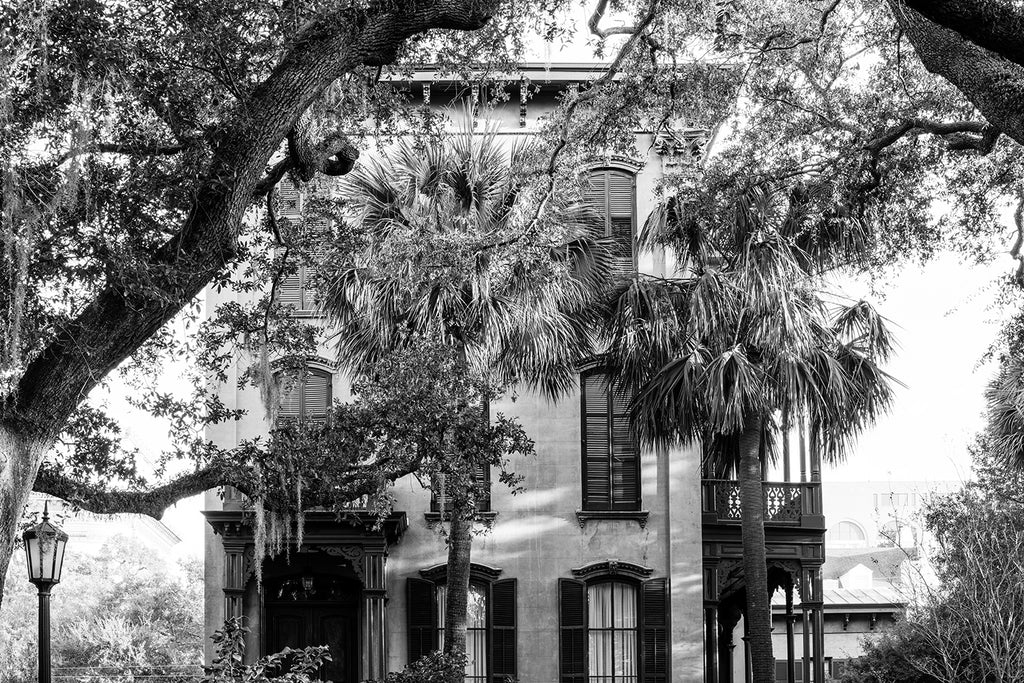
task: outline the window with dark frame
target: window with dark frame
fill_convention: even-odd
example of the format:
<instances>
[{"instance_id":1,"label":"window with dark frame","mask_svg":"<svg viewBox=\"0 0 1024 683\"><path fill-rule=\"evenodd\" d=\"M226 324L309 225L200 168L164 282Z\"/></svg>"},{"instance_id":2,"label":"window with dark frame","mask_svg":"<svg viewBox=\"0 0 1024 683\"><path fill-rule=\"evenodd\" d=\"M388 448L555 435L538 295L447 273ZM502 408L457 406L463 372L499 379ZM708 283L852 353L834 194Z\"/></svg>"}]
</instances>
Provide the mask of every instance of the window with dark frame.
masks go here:
<instances>
[{"instance_id":1,"label":"window with dark frame","mask_svg":"<svg viewBox=\"0 0 1024 683\"><path fill-rule=\"evenodd\" d=\"M586 581L559 578L559 647L560 683L667 683L668 639L667 629L668 595L666 578L638 580L614 575L599 577Z\"/></svg>"},{"instance_id":2,"label":"window with dark frame","mask_svg":"<svg viewBox=\"0 0 1024 683\"><path fill-rule=\"evenodd\" d=\"M608 374L598 371L591 371L581 374L582 430L583 511L639 511L641 501L639 479L639 443L630 427L628 409L632 396L610 385Z\"/></svg>"},{"instance_id":3,"label":"window with dark frame","mask_svg":"<svg viewBox=\"0 0 1024 683\"><path fill-rule=\"evenodd\" d=\"M471 581L468 609L469 631L467 635L467 651L468 657L465 682L470 683L503 683L517 677L517 620L516 616L517 584L515 579L496 579L482 575L474 569ZM443 647L443 623L447 591L445 577L434 580L411 578L407 580L407 609L408 661L412 663L423 656Z\"/></svg>"},{"instance_id":4,"label":"window with dark frame","mask_svg":"<svg viewBox=\"0 0 1024 683\"><path fill-rule=\"evenodd\" d=\"M636 271L634 240L636 229L635 175L626 171L608 168L594 170L590 172L584 196L586 201L596 209L603 219L604 225L604 236L612 238L615 262L613 267L615 275L622 277L631 277Z\"/></svg>"},{"instance_id":5,"label":"window with dark frame","mask_svg":"<svg viewBox=\"0 0 1024 683\"><path fill-rule=\"evenodd\" d=\"M282 389L278 414L278 422L324 422L329 414L332 401L332 376L329 372L315 368L308 368L300 377L286 380Z\"/></svg>"}]
</instances>

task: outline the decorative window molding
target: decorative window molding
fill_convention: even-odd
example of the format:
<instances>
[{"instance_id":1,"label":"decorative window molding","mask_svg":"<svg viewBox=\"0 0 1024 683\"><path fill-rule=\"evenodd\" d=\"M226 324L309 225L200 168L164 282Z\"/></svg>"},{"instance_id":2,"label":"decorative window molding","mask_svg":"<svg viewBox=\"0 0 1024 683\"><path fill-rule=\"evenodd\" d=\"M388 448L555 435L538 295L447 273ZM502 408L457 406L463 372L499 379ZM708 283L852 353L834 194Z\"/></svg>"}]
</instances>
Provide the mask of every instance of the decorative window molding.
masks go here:
<instances>
[{"instance_id":1,"label":"decorative window molding","mask_svg":"<svg viewBox=\"0 0 1024 683\"><path fill-rule=\"evenodd\" d=\"M450 513L446 512L443 516L440 512L431 511L424 513L424 519L429 529L433 529L443 521L450 521ZM487 511L483 512L476 512L474 522L482 525L488 529L492 529L498 514L496 511Z\"/></svg>"},{"instance_id":2,"label":"decorative window molding","mask_svg":"<svg viewBox=\"0 0 1024 683\"><path fill-rule=\"evenodd\" d=\"M572 575L580 580L587 581L602 577L617 578L629 578L639 581L644 581L654 573L652 568L616 559L607 560L593 563L571 570Z\"/></svg>"},{"instance_id":3,"label":"decorative window molding","mask_svg":"<svg viewBox=\"0 0 1024 683\"><path fill-rule=\"evenodd\" d=\"M585 527L587 521L614 520L634 521L638 523L641 529L645 529L649 516L649 511L645 510L630 511L626 510L577 510L576 515L581 529Z\"/></svg>"},{"instance_id":4,"label":"decorative window molding","mask_svg":"<svg viewBox=\"0 0 1024 683\"><path fill-rule=\"evenodd\" d=\"M503 569L479 563L471 563L470 568L470 581L490 582L498 579L501 576ZM447 581L447 563L441 563L419 571L419 575L425 579L437 583L441 583Z\"/></svg>"},{"instance_id":5,"label":"decorative window molding","mask_svg":"<svg viewBox=\"0 0 1024 683\"><path fill-rule=\"evenodd\" d=\"M304 359L305 364L311 369L316 369L331 373L336 372L339 364L337 360L331 360L321 356L309 356ZM283 368L286 364L295 358L286 356L271 360L270 365L272 370L276 372Z\"/></svg>"},{"instance_id":6,"label":"decorative window molding","mask_svg":"<svg viewBox=\"0 0 1024 683\"><path fill-rule=\"evenodd\" d=\"M644 168L645 162L637 158L620 154L609 154L602 157L595 157L587 164L586 169L589 172L604 169L612 169L626 171L634 175Z\"/></svg>"},{"instance_id":7,"label":"decorative window molding","mask_svg":"<svg viewBox=\"0 0 1024 683\"><path fill-rule=\"evenodd\" d=\"M677 171L698 166L703 161L710 143L709 131L701 129L664 130L657 134L654 143L654 149L662 158L666 171Z\"/></svg>"}]
</instances>

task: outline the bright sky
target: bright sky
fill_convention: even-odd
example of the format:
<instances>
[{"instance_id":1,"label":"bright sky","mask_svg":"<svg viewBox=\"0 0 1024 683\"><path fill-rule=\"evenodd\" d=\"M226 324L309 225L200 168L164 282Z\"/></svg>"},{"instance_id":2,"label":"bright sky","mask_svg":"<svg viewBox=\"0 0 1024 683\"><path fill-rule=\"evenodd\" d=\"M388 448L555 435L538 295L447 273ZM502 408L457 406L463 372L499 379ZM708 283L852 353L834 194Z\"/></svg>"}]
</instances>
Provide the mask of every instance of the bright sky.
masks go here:
<instances>
[{"instance_id":1,"label":"bright sky","mask_svg":"<svg viewBox=\"0 0 1024 683\"><path fill-rule=\"evenodd\" d=\"M1012 270L1009 256L990 266L964 265L953 254L944 254L925 266L908 266L886 286L879 285L880 295L870 299L891 322L900 345L889 371L907 387L897 389L892 412L861 438L847 462L822 474L831 481L889 480L960 480L969 477L967 446L983 425L984 387L995 370L991 364L981 365L982 357L997 333L1004 312L991 306L996 294L995 280ZM866 281L847 285L847 294L859 297L870 291Z\"/></svg>"}]
</instances>

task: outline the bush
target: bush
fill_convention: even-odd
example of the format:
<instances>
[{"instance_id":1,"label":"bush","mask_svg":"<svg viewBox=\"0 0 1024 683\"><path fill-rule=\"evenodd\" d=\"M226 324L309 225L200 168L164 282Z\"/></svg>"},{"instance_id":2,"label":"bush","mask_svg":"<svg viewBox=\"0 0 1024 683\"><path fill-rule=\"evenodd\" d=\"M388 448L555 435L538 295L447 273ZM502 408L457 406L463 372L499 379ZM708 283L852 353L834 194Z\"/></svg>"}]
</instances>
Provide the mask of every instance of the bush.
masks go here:
<instances>
[{"instance_id":1,"label":"bush","mask_svg":"<svg viewBox=\"0 0 1024 683\"><path fill-rule=\"evenodd\" d=\"M433 652L406 666L405 670L387 674L384 680L376 683L449 683L454 680L461 681L464 676L466 661L465 656L450 655L437 652Z\"/></svg>"},{"instance_id":2,"label":"bush","mask_svg":"<svg viewBox=\"0 0 1024 683\"><path fill-rule=\"evenodd\" d=\"M225 622L224 628L215 632L211 637L215 644L215 656L211 666L203 668L206 673L201 683L263 683L272 681L282 683L310 683L317 671L325 661L331 661L327 646L308 647L303 649L286 648L280 652L263 657L251 665L243 664L245 644L243 639L250 630L242 625L242 618L234 618Z\"/></svg>"}]
</instances>

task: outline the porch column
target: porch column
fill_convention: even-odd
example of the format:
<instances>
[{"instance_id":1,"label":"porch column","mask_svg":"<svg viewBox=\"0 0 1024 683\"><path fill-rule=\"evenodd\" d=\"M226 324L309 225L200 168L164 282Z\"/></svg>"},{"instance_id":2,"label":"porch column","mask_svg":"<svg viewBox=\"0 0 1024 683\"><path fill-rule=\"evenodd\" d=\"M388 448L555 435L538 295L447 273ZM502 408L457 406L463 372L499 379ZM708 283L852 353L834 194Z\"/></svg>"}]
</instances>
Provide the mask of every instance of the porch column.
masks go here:
<instances>
[{"instance_id":1,"label":"porch column","mask_svg":"<svg viewBox=\"0 0 1024 683\"><path fill-rule=\"evenodd\" d=\"M794 612L793 603L793 586L790 584L785 587L786 607L785 621L786 625L787 661L787 683L795 683L796 677L794 623L797 617Z\"/></svg>"},{"instance_id":2,"label":"porch column","mask_svg":"<svg viewBox=\"0 0 1024 683\"><path fill-rule=\"evenodd\" d=\"M810 580L813 586L814 603L812 607L812 613L814 630L813 641L814 679L816 683L825 679L824 642L823 595L822 574L820 567L810 571Z\"/></svg>"},{"instance_id":3,"label":"porch column","mask_svg":"<svg viewBox=\"0 0 1024 683\"><path fill-rule=\"evenodd\" d=\"M810 675L811 675L810 654L811 650L810 635L810 615L808 606L803 602L801 603L802 621L802 638L803 642L802 661L802 680L806 683L811 680Z\"/></svg>"},{"instance_id":4,"label":"porch column","mask_svg":"<svg viewBox=\"0 0 1024 683\"><path fill-rule=\"evenodd\" d=\"M361 630L362 674L362 679L382 680L386 672L386 645L385 604L387 596L385 585L385 571L386 557L383 551L372 551L368 550L363 557L363 621Z\"/></svg>"},{"instance_id":5,"label":"porch column","mask_svg":"<svg viewBox=\"0 0 1024 683\"><path fill-rule=\"evenodd\" d=\"M706 601L704 610L705 628L705 683L718 683L718 659L719 653L718 632L719 628L718 619L718 606L717 601Z\"/></svg>"}]
</instances>

